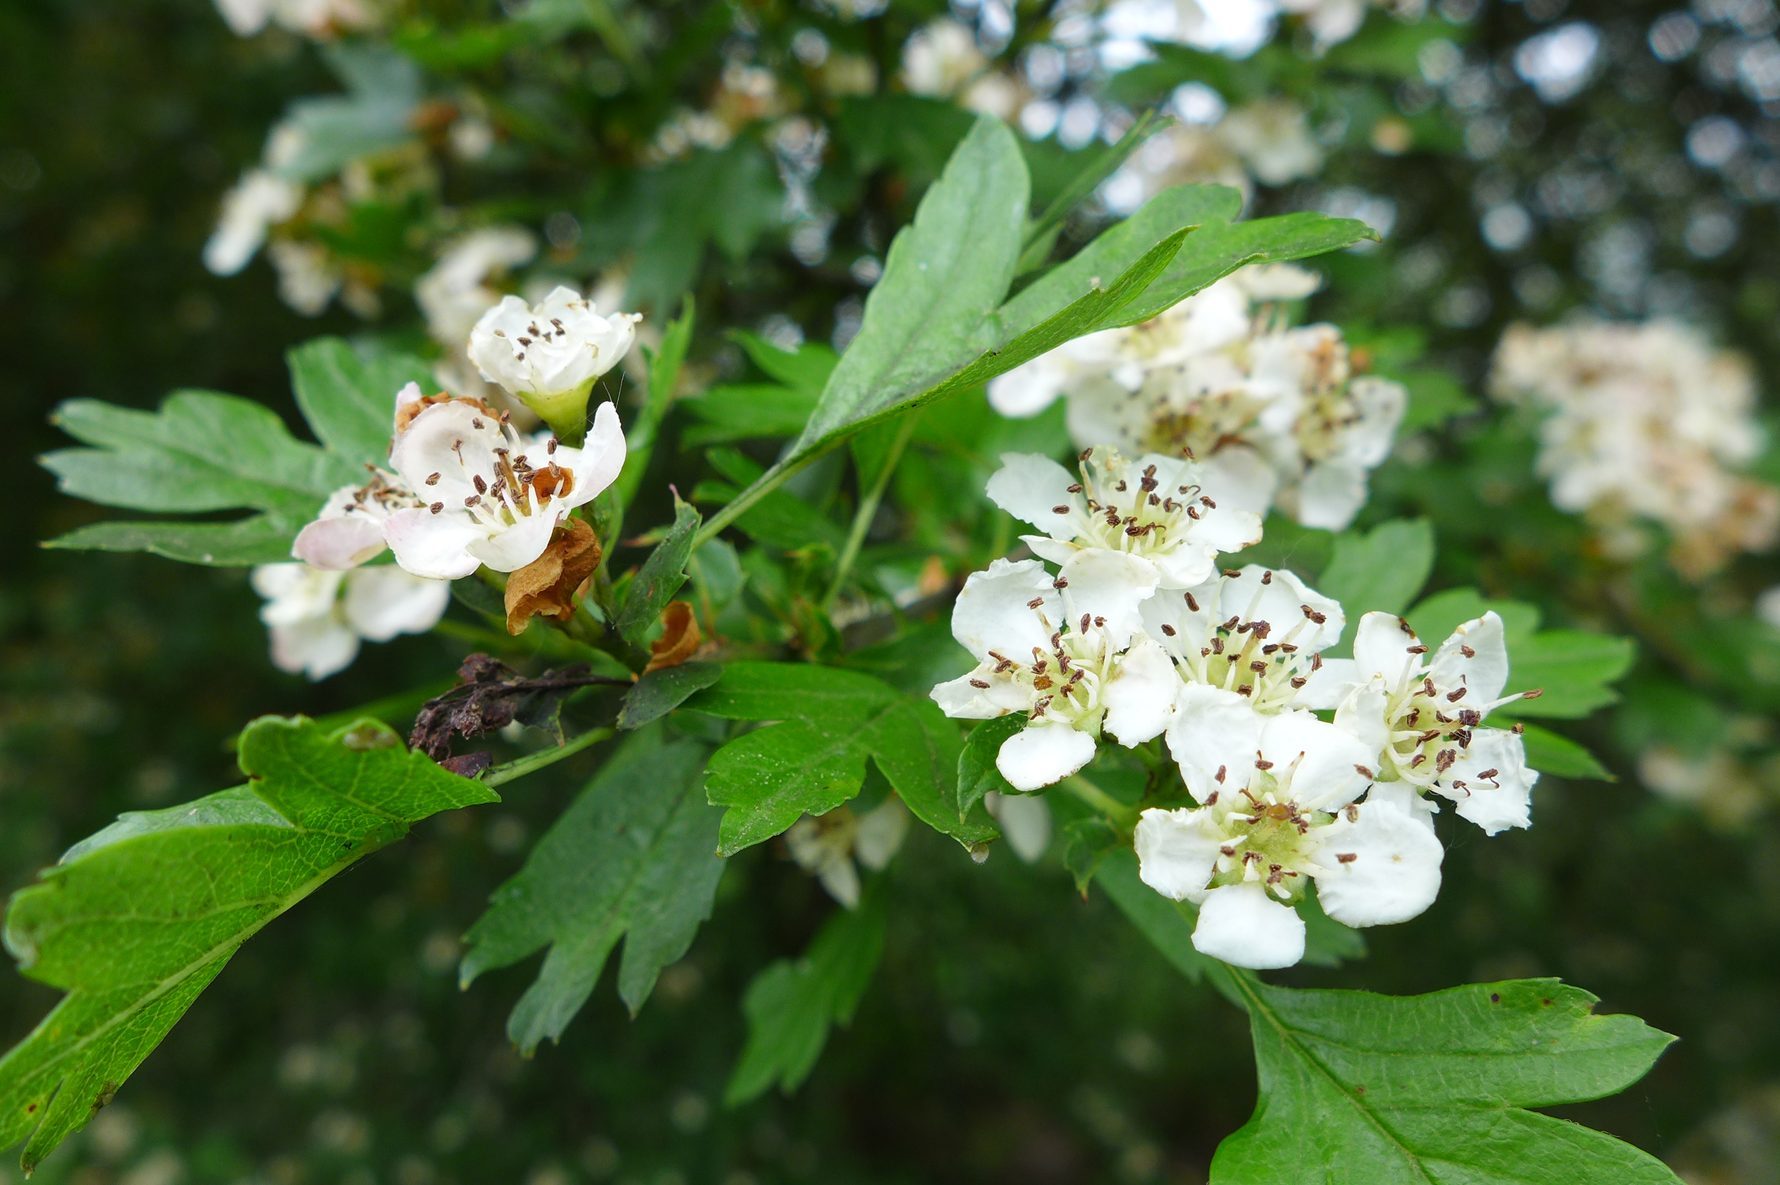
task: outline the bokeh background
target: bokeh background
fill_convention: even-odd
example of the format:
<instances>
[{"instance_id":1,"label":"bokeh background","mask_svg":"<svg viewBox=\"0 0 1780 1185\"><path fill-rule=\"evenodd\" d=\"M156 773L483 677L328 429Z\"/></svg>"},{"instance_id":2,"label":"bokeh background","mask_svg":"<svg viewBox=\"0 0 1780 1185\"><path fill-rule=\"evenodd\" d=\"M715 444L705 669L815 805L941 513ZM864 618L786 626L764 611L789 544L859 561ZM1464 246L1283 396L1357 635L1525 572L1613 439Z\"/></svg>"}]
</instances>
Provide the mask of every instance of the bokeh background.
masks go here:
<instances>
[{"instance_id":1,"label":"bokeh background","mask_svg":"<svg viewBox=\"0 0 1780 1185\"><path fill-rule=\"evenodd\" d=\"M1201 1181L1213 1148L1249 1114L1254 1077L1238 1015L1177 976L1103 899L1080 900L1058 863L966 862L946 839L918 833L895 866L888 949L865 1003L798 1094L725 1111L720 1091L743 1036L737 1000L760 965L800 951L832 903L778 851L755 851L725 880L715 916L636 1021L602 990L559 1045L520 1060L502 1030L525 976L501 974L457 990L458 937L575 790L570 776L523 782L500 810L442 819L330 885L248 946L98 1121L39 1171L49 1183L359 1183ZM146 408L181 386L233 391L292 414L281 353L316 333L364 330L350 312L292 313L263 262L223 279L200 262L220 199L291 99L335 87L313 43L285 32L240 39L200 0L21 0L0 10L0 324L7 512L0 522L0 882L14 888L119 811L172 804L231 781L227 738L256 713L330 712L451 671L463 646L434 637L373 648L348 674L315 686L272 669L246 577L140 557L44 551L39 544L98 515L58 494L33 457L64 442L48 419L58 400L83 395ZM1775 671L1747 661L1761 627L1734 607L1780 578L1772 558L1745 560L1704 591L1681 584L1657 557L1608 576L1589 559L1581 529L1545 502L1525 428L1481 414L1446 428L1379 472L1369 518L1425 512L1441 530L1437 585L1470 583L1544 604L1548 618L1638 635L1645 650L1624 704L1568 731L1597 750L1618 782L1547 782L1530 833L1453 841L1440 907L1412 923L1370 933L1370 958L1342 970L1297 969L1287 982L1412 992L1503 976L1558 975L1684 1039L1624 1096L1568 1112L1665 1157L1698 1184L1780 1182L1780 840L1773 826ZM1456 32L1394 75L1236 72L1218 88L1293 88L1313 106L1371 113L1323 133L1330 159L1318 176L1256 192L1258 211L1311 208L1368 218L1386 245L1330 262L1316 313L1345 325L1419 328L1429 365L1478 395L1502 328L1585 309L1620 317L1678 314L1752 357L1765 390L1780 378L1776 205L1780 198L1780 16L1771 0L1461 2L1434 6ZM847 261L882 244L928 177L906 156L842 177L828 197L840 211L825 251L767 232L742 260L713 259L697 275L701 323L834 333L871 277ZM803 28L833 25L832 7L772 2L659 6L669 30L727 23L616 118L658 119L673 101L697 104L738 44L770 61ZM915 2L847 26L888 79L904 40L945 6ZM45 988L0 975L0 1037L21 1036L54 1001ZM1685 794L1660 793L1640 780L1641 756L1659 743L1679 754ZM1378 151L1369 137L1390 116L1417 130L1407 151ZM415 20L495 20L498 11L467 3L407 14ZM1024 31L984 44L1018 65ZM1056 4L1016 14L1038 39ZM959 3L953 16L994 32L984 8ZM570 153L545 172L588 169Z\"/></svg>"}]
</instances>

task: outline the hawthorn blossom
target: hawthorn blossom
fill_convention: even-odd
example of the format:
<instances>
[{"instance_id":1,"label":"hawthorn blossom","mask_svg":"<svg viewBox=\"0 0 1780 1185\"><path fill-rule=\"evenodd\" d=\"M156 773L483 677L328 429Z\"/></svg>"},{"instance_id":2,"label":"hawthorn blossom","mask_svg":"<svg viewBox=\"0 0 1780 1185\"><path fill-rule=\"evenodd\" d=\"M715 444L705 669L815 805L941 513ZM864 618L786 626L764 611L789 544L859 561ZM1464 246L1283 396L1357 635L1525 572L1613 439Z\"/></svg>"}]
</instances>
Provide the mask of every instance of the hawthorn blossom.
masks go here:
<instances>
[{"instance_id":1,"label":"hawthorn blossom","mask_svg":"<svg viewBox=\"0 0 1780 1185\"><path fill-rule=\"evenodd\" d=\"M1192 943L1200 952L1236 965L1260 969L1292 966L1304 956L1305 925L1294 907L1313 879L1324 913L1347 926L1361 927L1406 921L1422 913L1437 896L1443 852L1429 817L1411 795L1389 788L1371 791L1370 754L1362 742L1334 725L1298 711L1263 717L1245 698L1220 688L1194 684L1180 692L1180 728L1170 731L1170 746L1197 807L1144 810L1134 836L1143 881L1164 895L1200 907Z\"/></svg>"},{"instance_id":2,"label":"hawthorn blossom","mask_svg":"<svg viewBox=\"0 0 1780 1185\"><path fill-rule=\"evenodd\" d=\"M1529 406L1540 414L1537 472L1548 480L1551 501L1561 510L1587 518L1607 553L1621 559L1638 555L1649 543L1640 524L1655 524L1668 532L1671 559L1689 578L1700 579L1723 567L1736 553L1765 551L1780 541L1780 489L1743 472L1761 452L1764 442L1753 370L1744 356L1715 349L1697 330L1665 321L1623 324L1583 320L1550 330L1512 325L1497 350L1490 384L1497 400Z\"/></svg>"},{"instance_id":3,"label":"hawthorn blossom","mask_svg":"<svg viewBox=\"0 0 1780 1185\"><path fill-rule=\"evenodd\" d=\"M491 306L502 300L502 292L490 284L491 279L530 261L537 252L537 239L522 226L500 225L474 229L447 244L432 267L415 282L414 295L430 334L444 348L462 352L475 326Z\"/></svg>"},{"instance_id":4,"label":"hawthorn blossom","mask_svg":"<svg viewBox=\"0 0 1780 1185\"><path fill-rule=\"evenodd\" d=\"M224 196L217 224L204 248L203 257L206 268L220 277L240 272L265 243L271 227L292 218L302 205L304 191L302 186L266 168L249 170Z\"/></svg>"},{"instance_id":5,"label":"hawthorn blossom","mask_svg":"<svg viewBox=\"0 0 1780 1185\"><path fill-rule=\"evenodd\" d=\"M1286 327L1277 303L1305 296L1316 287L1315 276L1295 267L1276 265L1239 271L1141 325L1090 335L1014 370L990 383L990 403L1006 415L1033 415L1062 394L1068 397L1067 427L1078 446L1106 443L1131 452L1193 457L1205 464L1236 466L1251 489L1264 473L1268 498L1306 525L1338 530L1349 523L1365 500L1367 474L1387 456L1408 401L1402 385L1381 378L1355 374L1348 346L1333 326Z\"/></svg>"},{"instance_id":6,"label":"hawthorn blossom","mask_svg":"<svg viewBox=\"0 0 1780 1185\"><path fill-rule=\"evenodd\" d=\"M340 571L355 568L378 556L387 547L385 533L389 516L397 510L422 507L423 501L402 483L400 478L381 470L373 470L370 481L362 485L342 487L329 496L315 519L300 530L291 549L294 557L318 569ZM419 387L410 383L399 398L418 401Z\"/></svg>"},{"instance_id":7,"label":"hawthorn blossom","mask_svg":"<svg viewBox=\"0 0 1780 1185\"><path fill-rule=\"evenodd\" d=\"M900 800L890 797L873 809L858 812L845 804L819 816L804 816L785 833L786 845L794 861L807 872L814 875L833 899L850 910L858 905L861 888L859 868L874 871L884 869L899 849L908 830L909 814Z\"/></svg>"},{"instance_id":8,"label":"hawthorn blossom","mask_svg":"<svg viewBox=\"0 0 1780 1185\"><path fill-rule=\"evenodd\" d=\"M515 430L505 417L478 401L453 398L428 403L411 386L399 415L413 413L396 435L390 458L391 468L422 504L393 510L385 522L385 536L398 564L416 575L448 580L467 576L483 565L502 572L511 572L539 558L566 514L593 499L616 479L625 458L626 444L616 411L610 403L601 403L584 447L563 446L554 435L526 436Z\"/></svg>"},{"instance_id":9,"label":"hawthorn blossom","mask_svg":"<svg viewBox=\"0 0 1780 1185\"><path fill-rule=\"evenodd\" d=\"M1400 781L1453 801L1456 813L1493 835L1507 828L1530 825L1530 794L1539 775L1526 768L1524 743L1516 731L1480 727L1493 709L1538 692L1502 695L1509 669L1502 619L1493 611L1464 623L1428 658L1428 649L1401 617L1373 611L1360 618L1351 658L1326 661L1304 692L1310 707L1335 707L1335 723L1363 740L1372 752L1380 782Z\"/></svg>"},{"instance_id":10,"label":"hawthorn blossom","mask_svg":"<svg viewBox=\"0 0 1780 1185\"><path fill-rule=\"evenodd\" d=\"M496 383L525 403L562 437L579 442L592 382L620 363L631 348L640 314L619 313L603 316L575 290L561 285L534 306L517 296L506 296L479 319L471 331L468 355L485 380Z\"/></svg>"},{"instance_id":11,"label":"hawthorn blossom","mask_svg":"<svg viewBox=\"0 0 1780 1185\"><path fill-rule=\"evenodd\" d=\"M1215 132L1245 164L1257 181L1270 186L1279 186L1300 178L1312 176L1323 166L1323 152L1311 133L1307 111L1288 99L1270 98L1245 104L1229 112L1216 126Z\"/></svg>"},{"instance_id":12,"label":"hawthorn blossom","mask_svg":"<svg viewBox=\"0 0 1780 1185\"><path fill-rule=\"evenodd\" d=\"M1054 577L1036 560L1000 560L968 578L955 604L952 626L955 639L979 660L974 671L934 687L931 696L950 717L985 720L1020 712L1029 718L1024 729L1002 743L996 766L1016 790L1036 790L1069 776L1091 760L1103 728L1127 746L1144 742L1161 733L1177 681L1168 658L1149 638L1134 639L1141 601L1155 591L1155 566L1118 551L1084 552L1069 577Z\"/></svg>"},{"instance_id":13,"label":"hawthorn blossom","mask_svg":"<svg viewBox=\"0 0 1780 1185\"><path fill-rule=\"evenodd\" d=\"M426 632L439 622L449 604L449 585L446 581L421 578L389 565L342 571L323 570L300 562L257 566L250 575L252 586L266 601L260 616L269 629L273 662L281 670L317 681L346 668L356 656L362 641L385 642L401 634Z\"/></svg>"},{"instance_id":14,"label":"hawthorn blossom","mask_svg":"<svg viewBox=\"0 0 1780 1185\"><path fill-rule=\"evenodd\" d=\"M1036 555L1057 565L1066 579L1098 550L1130 555L1155 572L1151 584L1160 589L1178 589L1200 584L1212 574L1219 552L1233 552L1261 540L1261 517L1269 492L1266 474L1226 465L1214 473L1207 466L1154 454L1129 461L1111 450L1085 449L1079 457L1080 481L1051 459L1035 454L1005 454L1002 468L988 480L987 496L1004 510L1046 533L1021 537Z\"/></svg>"},{"instance_id":15,"label":"hawthorn blossom","mask_svg":"<svg viewBox=\"0 0 1780 1185\"><path fill-rule=\"evenodd\" d=\"M1270 714L1311 705L1301 694L1323 664L1321 653L1339 639L1346 621L1341 604L1310 589L1292 572L1250 565L1237 571L1223 573L1199 586L1177 593L1159 594L1141 607L1145 630L1171 658L1182 681L1217 688L1244 698L1257 713Z\"/></svg>"}]
</instances>

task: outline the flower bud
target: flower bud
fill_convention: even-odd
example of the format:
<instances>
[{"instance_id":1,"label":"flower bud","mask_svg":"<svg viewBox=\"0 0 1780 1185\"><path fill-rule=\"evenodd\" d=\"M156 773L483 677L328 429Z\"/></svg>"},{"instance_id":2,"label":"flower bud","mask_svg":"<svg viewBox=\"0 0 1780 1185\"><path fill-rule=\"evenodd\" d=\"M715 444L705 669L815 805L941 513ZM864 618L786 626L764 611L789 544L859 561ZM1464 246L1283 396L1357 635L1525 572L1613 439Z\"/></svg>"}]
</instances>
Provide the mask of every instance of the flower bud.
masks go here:
<instances>
[{"instance_id":1,"label":"flower bud","mask_svg":"<svg viewBox=\"0 0 1780 1185\"><path fill-rule=\"evenodd\" d=\"M592 302L568 287L558 287L535 307L510 294L483 315L471 331L468 354L485 380L499 384L539 415L566 444L578 445L584 434L587 404L593 382L619 363L631 348L640 314L623 313L599 316Z\"/></svg>"}]
</instances>

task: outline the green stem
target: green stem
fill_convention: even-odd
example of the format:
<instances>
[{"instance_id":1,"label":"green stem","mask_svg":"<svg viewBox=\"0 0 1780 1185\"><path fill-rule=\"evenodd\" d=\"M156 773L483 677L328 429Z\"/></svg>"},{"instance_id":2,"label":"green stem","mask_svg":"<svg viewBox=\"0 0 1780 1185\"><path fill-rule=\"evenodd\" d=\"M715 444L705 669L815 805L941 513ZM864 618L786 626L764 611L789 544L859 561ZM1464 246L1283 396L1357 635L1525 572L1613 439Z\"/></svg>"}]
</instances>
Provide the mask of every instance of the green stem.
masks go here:
<instances>
[{"instance_id":1,"label":"green stem","mask_svg":"<svg viewBox=\"0 0 1780 1185\"><path fill-rule=\"evenodd\" d=\"M764 473L734 499L703 524L694 539L694 549L713 538L748 510L752 505L810 464L827 450L817 449L778 463Z\"/></svg>"},{"instance_id":2,"label":"green stem","mask_svg":"<svg viewBox=\"0 0 1780 1185\"><path fill-rule=\"evenodd\" d=\"M615 730L610 728L596 728L583 733L557 747L533 753L489 769L481 779L489 786L499 786L526 776L565 759L615 735Z\"/></svg>"},{"instance_id":3,"label":"green stem","mask_svg":"<svg viewBox=\"0 0 1780 1185\"><path fill-rule=\"evenodd\" d=\"M1138 808L1124 804L1080 774L1075 774L1059 783L1059 787L1069 792L1085 804L1105 815L1120 828L1127 830L1133 826L1138 812Z\"/></svg>"},{"instance_id":4,"label":"green stem","mask_svg":"<svg viewBox=\"0 0 1780 1185\"><path fill-rule=\"evenodd\" d=\"M834 577L821 602L821 607L826 611L839 594L863 544L894 470L912 434L916 419L915 414L906 414L886 453L869 489L862 494L850 529L837 562Z\"/></svg>"}]
</instances>

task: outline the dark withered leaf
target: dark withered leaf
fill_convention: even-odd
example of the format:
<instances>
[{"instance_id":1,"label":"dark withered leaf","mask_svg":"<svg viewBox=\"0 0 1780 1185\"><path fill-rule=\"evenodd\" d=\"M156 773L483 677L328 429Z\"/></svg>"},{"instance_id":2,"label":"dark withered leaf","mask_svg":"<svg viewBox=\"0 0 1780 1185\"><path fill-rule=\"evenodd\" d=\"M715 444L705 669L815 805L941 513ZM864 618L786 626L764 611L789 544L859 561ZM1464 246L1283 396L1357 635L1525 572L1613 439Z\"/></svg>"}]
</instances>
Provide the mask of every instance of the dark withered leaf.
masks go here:
<instances>
[{"instance_id":1,"label":"dark withered leaf","mask_svg":"<svg viewBox=\"0 0 1780 1185\"><path fill-rule=\"evenodd\" d=\"M451 753L454 738L471 739L497 731L514 722L549 732L561 743L560 713L566 698L583 687L624 681L592 674L584 663L546 671L536 676L525 676L489 655L478 653L468 656L459 669L459 685L427 702L419 712L409 738L410 746L424 752L438 762L475 760L476 754L453 760Z\"/></svg>"}]
</instances>

